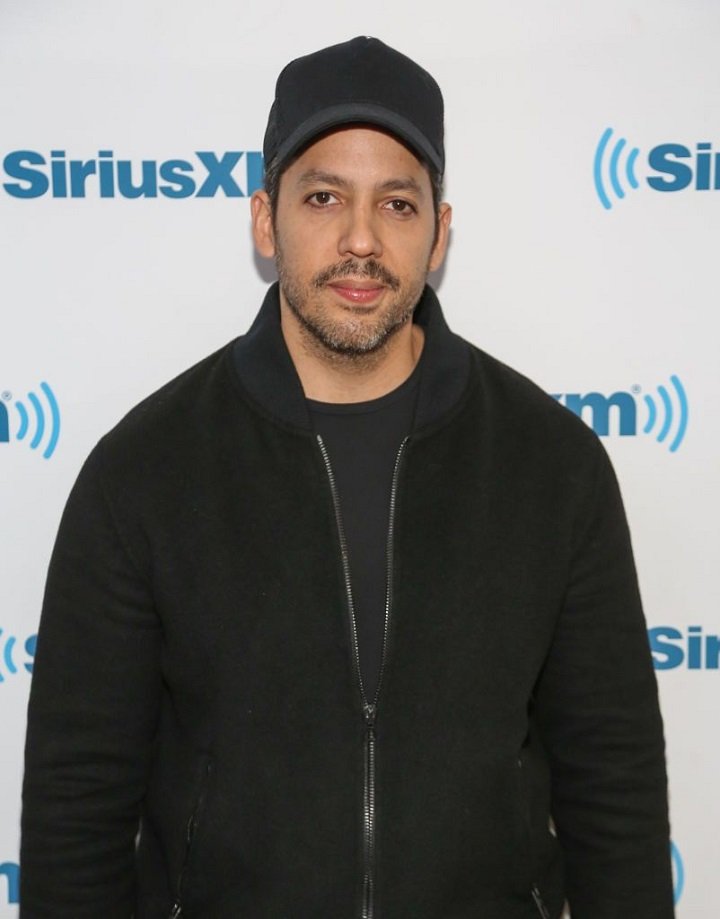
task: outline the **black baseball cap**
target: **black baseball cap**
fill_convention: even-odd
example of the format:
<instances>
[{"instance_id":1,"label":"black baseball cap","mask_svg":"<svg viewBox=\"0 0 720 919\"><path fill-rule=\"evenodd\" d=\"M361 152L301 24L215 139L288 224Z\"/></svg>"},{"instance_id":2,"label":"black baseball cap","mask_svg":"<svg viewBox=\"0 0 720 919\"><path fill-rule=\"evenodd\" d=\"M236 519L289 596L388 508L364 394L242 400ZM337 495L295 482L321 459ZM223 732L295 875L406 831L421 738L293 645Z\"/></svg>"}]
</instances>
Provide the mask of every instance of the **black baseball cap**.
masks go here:
<instances>
[{"instance_id":1,"label":"black baseball cap","mask_svg":"<svg viewBox=\"0 0 720 919\"><path fill-rule=\"evenodd\" d=\"M382 127L406 143L418 156L443 174L445 162L443 136L443 99L439 86L432 76L414 61L374 37L360 36L291 61L280 73L263 143L263 153L266 167L275 161L282 164L318 135L334 127L355 123L366 123Z\"/></svg>"}]
</instances>

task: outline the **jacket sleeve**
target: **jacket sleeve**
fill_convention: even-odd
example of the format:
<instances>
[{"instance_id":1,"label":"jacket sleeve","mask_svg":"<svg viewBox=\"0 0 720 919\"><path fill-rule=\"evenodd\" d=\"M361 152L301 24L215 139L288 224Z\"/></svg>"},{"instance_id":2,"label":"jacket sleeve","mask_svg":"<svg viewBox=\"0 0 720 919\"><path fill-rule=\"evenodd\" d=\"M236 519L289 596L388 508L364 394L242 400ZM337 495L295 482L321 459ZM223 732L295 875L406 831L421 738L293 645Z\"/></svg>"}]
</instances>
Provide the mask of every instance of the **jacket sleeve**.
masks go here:
<instances>
[{"instance_id":1,"label":"jacket sleeve","mask_svg":"<svg viewBox=\"0 0 720 919\"><path fill-rule=\"evenodd\" d=\"M160 687L159 655L160 631L149 588L149 577L118 530L101 481L101 445L89 457L67 502L49 568L30 695L23 800L21 856L21 918L26 919L90 919L129 919L134 909L134 849L152 739L156 725Z\"/></svg>"},{"instance_id":2,"label":"jacket sleeve","mask_svg":"<svg viewBox=\"0 0 720 919\"><path fill-rule=\"evenodd\" d=\"M564 855L568 898L573 919L670 919L674 915L663 732L655 680L626 520L615 475L605 452L598 442L593 494L577 523L567 592L545 668L536 689L535 712L551 765L553 818Z\"/></svg>"}]
</instances>

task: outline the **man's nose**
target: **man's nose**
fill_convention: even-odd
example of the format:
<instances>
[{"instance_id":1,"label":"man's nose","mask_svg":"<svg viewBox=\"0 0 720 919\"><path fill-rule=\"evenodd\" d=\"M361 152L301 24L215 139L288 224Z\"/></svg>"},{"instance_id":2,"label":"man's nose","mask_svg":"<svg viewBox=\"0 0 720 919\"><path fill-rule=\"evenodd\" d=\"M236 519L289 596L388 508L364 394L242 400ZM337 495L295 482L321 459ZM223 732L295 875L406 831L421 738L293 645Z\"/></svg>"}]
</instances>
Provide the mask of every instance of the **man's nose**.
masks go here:
<instances>
[{"instance_id":1,"label":"man's nose","mask_svg":"<svg viewBox=\"0 0 720 919\"><path fill-rule=\"evenodd\" d=\"M361 203L347 209L344 223L338 245L339 253L344 256L351 255L359 258L376 257L382 256L382 242L380 236L378 223L381 217L371 207Z\"/></svg>"}]
</instances>

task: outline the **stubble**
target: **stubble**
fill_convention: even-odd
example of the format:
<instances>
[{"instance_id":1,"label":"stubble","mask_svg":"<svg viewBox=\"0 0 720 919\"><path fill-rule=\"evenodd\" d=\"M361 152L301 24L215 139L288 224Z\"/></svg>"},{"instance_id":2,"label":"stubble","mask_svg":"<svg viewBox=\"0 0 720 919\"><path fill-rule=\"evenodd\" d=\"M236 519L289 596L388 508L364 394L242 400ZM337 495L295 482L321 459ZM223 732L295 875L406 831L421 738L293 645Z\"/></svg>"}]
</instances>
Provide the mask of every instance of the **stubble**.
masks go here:
<instances>
[{"instance_id":1,"label":"stubble","mask_svg":"<svg viewBox=\"0 0 720 919\"><path fill-rule=\"evenodd\" d=\"M393 336L410 321L425 284L426 274L415 281L404 285L399 278L374 259L363 260L348 258L315 274L308 283L300 282L287 268L281 245L276 243L276 264L280 285L288 306L299 323L304 345L311 353L335 364L340 363L348 369L366 370L381 358ZM389 292L389 300L372 320L368 320L367 309L344 306L342 318L337 318L336 311L331 312L321 295L332 282L349 279L379 281Z\"/></svg>"}]
</instances>

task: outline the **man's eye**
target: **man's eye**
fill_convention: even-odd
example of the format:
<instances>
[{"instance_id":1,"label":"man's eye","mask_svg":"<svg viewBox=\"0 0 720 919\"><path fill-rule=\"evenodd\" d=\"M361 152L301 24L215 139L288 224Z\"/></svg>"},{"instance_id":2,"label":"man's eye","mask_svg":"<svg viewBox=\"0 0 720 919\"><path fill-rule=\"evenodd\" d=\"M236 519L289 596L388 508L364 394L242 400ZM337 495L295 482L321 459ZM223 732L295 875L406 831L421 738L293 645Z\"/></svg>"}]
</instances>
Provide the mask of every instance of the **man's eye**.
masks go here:
<instances>
[{"instance_id":1,"label":"man's eye","mask_svg":"<svg viewBox=\"0 0 720 919\"><path fill-rule=\"evenodd\" d=\"M393 199L386 205L392 212L399 214L408 215L415 212L416 208L409 202L403 199Z\"/></svg>"},{"instance_id":2,"label":"man's eye","mask_svg":"<svg viewBox=\"0 0 720 919\"><path fill-rule=\"evenodd\" d=\"M311 194L307 200L309 203L315 206L322 207L326 206L332 203L337 199L329 192L321 191Z\"/></svg>"}]
</instances>

